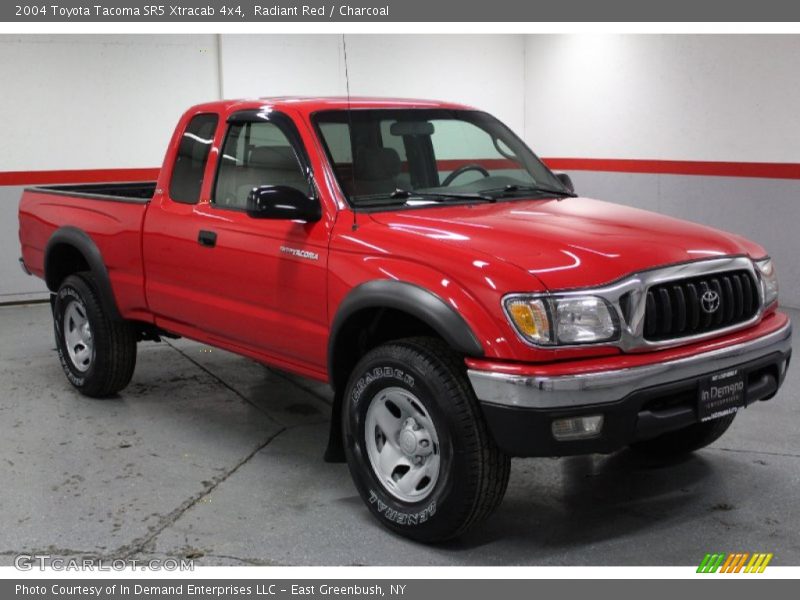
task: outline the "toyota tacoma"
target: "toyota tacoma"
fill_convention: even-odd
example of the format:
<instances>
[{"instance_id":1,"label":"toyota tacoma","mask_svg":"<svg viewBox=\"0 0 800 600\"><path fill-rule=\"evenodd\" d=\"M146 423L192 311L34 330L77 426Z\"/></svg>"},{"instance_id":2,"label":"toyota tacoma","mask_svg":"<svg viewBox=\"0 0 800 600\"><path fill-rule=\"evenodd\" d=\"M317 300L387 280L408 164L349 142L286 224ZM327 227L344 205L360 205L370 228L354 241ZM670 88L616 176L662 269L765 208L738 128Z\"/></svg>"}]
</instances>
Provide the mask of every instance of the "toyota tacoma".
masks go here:
<instances>
[{"instance_id":1,"label":"toyota tacoma","mask_svg":"<svg viewBox=\"0 0 800 600\"><path fill-rule=\"evenodd\" d=\"M430 542L456 537L488 516L501 502L508 482L510 458L608 453L627 447L651 456L671 458L710 445L727 430L738 412L776 395L790 362L791 321L779 309L775 264L761 246L734 234L629 207L578 196L567 174L552 172L510 129L484 111L443 102L362 98L269 98L208 103L192 107L180 118L156 182L45 186L24 190L19 210L22 269L44 279L50 291L58 356L69 383L89 397L119 394L132 379L138 341L182 336L332 385L334 400L326 460L347 461L356 488L373 515L387 527L410 538Z\"/></svg>"}]
</instances>

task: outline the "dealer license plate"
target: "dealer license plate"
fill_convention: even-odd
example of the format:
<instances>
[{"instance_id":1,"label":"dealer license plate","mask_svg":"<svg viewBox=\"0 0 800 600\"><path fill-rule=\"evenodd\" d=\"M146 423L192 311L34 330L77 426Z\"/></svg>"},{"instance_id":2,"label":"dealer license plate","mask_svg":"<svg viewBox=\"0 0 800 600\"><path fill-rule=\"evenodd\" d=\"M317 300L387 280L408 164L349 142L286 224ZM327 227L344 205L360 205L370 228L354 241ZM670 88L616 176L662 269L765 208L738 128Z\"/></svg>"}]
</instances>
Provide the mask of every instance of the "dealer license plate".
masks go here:
<instances>
[{"instance_id":1,"label":"dealer license plate","mask_svg":"<svg viewBox=\"0 0 800 600\"><path fill-rule=\"evenodd\" d=\"M738 369L733 369L714 374L700 381L698 407L699 416L701 421L708 421L737 411L744 406L745 390L745 381L743 373Z\"/></svg>"}]
</instances>

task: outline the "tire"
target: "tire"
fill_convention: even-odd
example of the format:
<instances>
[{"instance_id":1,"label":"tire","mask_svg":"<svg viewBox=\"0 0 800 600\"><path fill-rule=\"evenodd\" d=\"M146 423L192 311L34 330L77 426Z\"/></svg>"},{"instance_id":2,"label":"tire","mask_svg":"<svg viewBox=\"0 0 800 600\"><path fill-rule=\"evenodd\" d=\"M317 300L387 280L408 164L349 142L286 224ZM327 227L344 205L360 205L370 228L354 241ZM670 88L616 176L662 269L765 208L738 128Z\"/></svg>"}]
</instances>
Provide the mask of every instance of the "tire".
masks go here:
<instances>
[{"instance_id":1,"label":"tire","mask_svg":"<svg viewBox=\"0 0 800 600\"><path fill-rule=\"evenodd\" d=\"M727 430L734 420L736 413L732 413L713 420L697 423L675 431L669 432L655 438L634 443L630 447L638 453L652 458L665 459L682 456L707 446L719 439Z\"/></svg>"},{"instance_id":2,"label":"tire","mask_svg":"<svg viewBox=\"0 0 800 600\"><path fill-rule=\"evenodd\" d=\"M409 338L378 347L367 353L353 370L344 395L342 415L346 457L351 475L360 495L374 516L389 529L414 540L430 543L453 539L488 517L503 500L509 477L510 459L498 449L488 432L476 399L466 376L463 361L439 340L427 338Z\"/></svg>"},{"instance_id":3,"label":"tire","mask_svg":"<svg viewBox=\"0 0 800 600\"><path fill-rule=\"evenodd\" d=\"M53 307L54 326L56 346L63 371L72 385L84 395L97 398L112 396L127 386L132 377L136 362L136 332L130 323L110 318L99 299L91 273L79 273L66 277L55 296Z\"/></svg>"}]
</instances>

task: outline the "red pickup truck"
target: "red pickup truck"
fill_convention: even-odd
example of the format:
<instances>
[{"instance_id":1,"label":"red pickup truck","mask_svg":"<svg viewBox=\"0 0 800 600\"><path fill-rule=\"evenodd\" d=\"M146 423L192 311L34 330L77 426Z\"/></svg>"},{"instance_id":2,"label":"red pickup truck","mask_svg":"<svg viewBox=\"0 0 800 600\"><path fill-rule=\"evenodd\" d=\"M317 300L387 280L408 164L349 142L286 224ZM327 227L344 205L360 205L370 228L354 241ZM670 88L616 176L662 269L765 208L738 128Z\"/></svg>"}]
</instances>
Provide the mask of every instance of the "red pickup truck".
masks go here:
<instances>
[{"instance_id":1,"label":"red pickup truck","mask_svg":"<svg viewBox=\"0 0 800 600\"><path fill-rule=\"evenodd\" d=\"M335 398L327 460L347 460L356 488L373 514L387 527L416 540L433 541L455 537L489 515L504 498L511 456L559 456L612 451L628 446L646 454L667 457L705 447L725 432L739 410L776 395L790 360L791 321L777 307L778 286L774 266L764 249L742 237L645 211L577 196L567 175L552 173L513 132L492 116L469 107L432 101L358 98L271 98L208 103L191 108L177 124L157 182L37 187L24 191L19 211L23 269L44 279L51 292L58 355L67 378L81 393L98 398L120 392L132 378L138 341L180 335L331 384Z\"/></svg>"}]
</instances>

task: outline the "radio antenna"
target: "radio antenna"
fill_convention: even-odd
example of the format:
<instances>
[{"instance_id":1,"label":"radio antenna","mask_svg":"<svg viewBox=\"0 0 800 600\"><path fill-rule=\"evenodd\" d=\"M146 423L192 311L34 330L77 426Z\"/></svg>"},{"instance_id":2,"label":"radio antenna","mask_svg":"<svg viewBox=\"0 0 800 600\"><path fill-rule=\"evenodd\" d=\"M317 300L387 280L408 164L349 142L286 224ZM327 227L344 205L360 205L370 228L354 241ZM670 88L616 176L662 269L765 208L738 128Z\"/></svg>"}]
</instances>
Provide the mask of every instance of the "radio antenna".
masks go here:
<instances>
[{"instance_id":1,"label":"radio antenna","mask_svg":"<svg viewBox=\"0 0 800 600\"><path fill-rule=\"evenodd\" d=\"M355 150L353 142L353 126L351 98L348 59L347 55L346 38L344 32L342 35L342 44L345 72L348 122L348 132L350 141L351 153L351 194L355 189ZM358 226L356 218L357 214L354 206L351 206L353 216L352 231L357 230Z\"/></svg>"}]
</instances>

